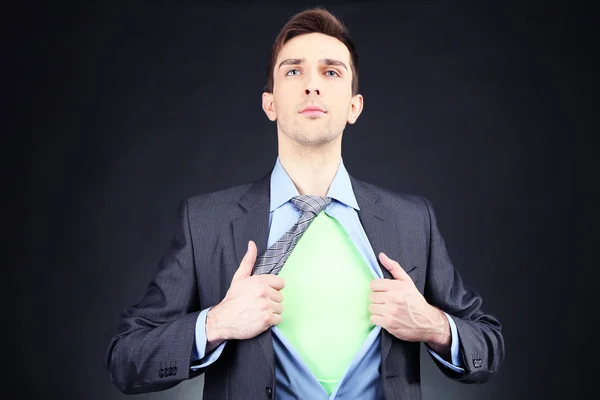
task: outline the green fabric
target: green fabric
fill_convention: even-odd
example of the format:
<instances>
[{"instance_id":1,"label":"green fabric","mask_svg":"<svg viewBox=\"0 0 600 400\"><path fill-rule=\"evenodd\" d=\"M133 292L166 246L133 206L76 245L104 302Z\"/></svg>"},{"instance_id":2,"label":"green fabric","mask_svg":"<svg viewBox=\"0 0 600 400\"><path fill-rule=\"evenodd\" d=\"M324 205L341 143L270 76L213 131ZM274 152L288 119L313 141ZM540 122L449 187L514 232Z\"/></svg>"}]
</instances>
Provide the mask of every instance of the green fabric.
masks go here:
<instances>
[{"instance_id":1,"label":"green fabric","mask_svg":"<svg viewBox=\"0 0 600 400\"><path fill-rule=\"evenodd\" d=\"M374 326L370 320L369 306L370 283L374 278L369 267L356 248L348 234L337 220L321 212L312 222L295 247L279 274L285 280L282 320L278 327L297 351L329 395L331 394L346 371L355 355Z\"/></svg>"}]
</instances>

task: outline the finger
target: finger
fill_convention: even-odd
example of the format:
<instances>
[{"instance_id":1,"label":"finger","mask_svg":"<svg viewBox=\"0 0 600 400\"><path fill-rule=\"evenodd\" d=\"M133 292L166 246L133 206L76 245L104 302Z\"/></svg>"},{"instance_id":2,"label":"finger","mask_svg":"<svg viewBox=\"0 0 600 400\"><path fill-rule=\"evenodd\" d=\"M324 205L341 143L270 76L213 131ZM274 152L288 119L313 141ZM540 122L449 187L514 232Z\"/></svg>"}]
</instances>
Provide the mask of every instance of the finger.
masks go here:
<instances>
[{"instance_id":1,"label":"finger","mask_svg":"<svg viewBox=\"0 0 600 400\"><path fill-rule=\"evenodd\" d=\"M271 309L273 313L278 314L282 314L284 307L282 303L272 302L271 303Z\"/></svg>"},{"instance_id":2,"label":"finger","mask_svg":"<svg viewBox=\"0 0 600 400\"><path fill-rule=\"evenodd\" d=\"M281 323L282 321L282 316L278 314L273 313L272 316L271 321L271 325L277 325Z\"/></svg>"},{"instance_id":3,"label":"finger","mask_svg":"<svg viewBox=\"0 0 600 400\"><path fill-rule=\"evenodd\" d=\"M268 295L270 299L274 302L281 303L283 300L283 293L280 291L270 287L268 289Z\"/></svg>"},{"instance_id":4,"label":"finger","mask_svg":"<svg viewBox=\"0 0 600 400\"><path fill-rule=\"evenodd\" d=\"M265 275L260 275L260 277L261 281L265 283L272 288L276 290L280 290L284 288L285 284L284 279L276 275L268 274L263 274Z\"/></svg>"},{"instance_id":5,"label":"finger","mask_svg":"<svg viewBox=\"0 0 600 400\"><path fill-rule=\"evenodd\" d=\"M394 260L390 259L386 254L382 252L379 254L379 258L382 264L390 272L394 279L401 280L411 279L406 272L402 268L399 263Z\"/></svg>"},{"instance_id":6,"label":"finger","mask_svg":"<svg viewBox=\"0 0 600 400\"><path fill-rule=\"evenodd\" d=\"M237 270L234 274L232 280L250 277L252 273L253 268L256 261L257 253L257 249L255 244L253 241L249 241L247 251L242 260Z\"/></svg>"},{"instance_id":7,"label":"finger","mask_svg":"<svg viewBox=\"0 0 600 400\"><path fill-rule=\"evenodd\" d=\"M369 312L373 315L377 315L384 316L386 312L386 306L382 304L375 304L371 303L368 308Z\"/></svg>"},{"instance_id":8,"label":"finger","mask_svg":"<svg viewBox=\"0 0 600 400\"><path fill-rule=\"evenodd\" d=\"M387 279L381 278L379 278L372 281L371 280L370 287L371 291L376 292L384 292L390 290L392 281Z\"/></svg>"},{"instance_id":9,"label":"finger","mask_svg":"<svg viewBox=\"0 0 600 400\"><path fill-rule=\"evenodd\" d=\"M369 301L374 304L385 304L387 301L388 296L386 292L382 292L376 291L378 292L371 292L369 296Z\"/></svg>"},{"instance_id":10,"label":"finger","mask_svg":"<svg viewBox=\"0 0 600 400\"><path fill-rule=\"evenodd\" d=\"M376 325L384 328L385 322L384 316L373 314L370 316L370 321L374 324Z\"/></svg>"}]
</instances>

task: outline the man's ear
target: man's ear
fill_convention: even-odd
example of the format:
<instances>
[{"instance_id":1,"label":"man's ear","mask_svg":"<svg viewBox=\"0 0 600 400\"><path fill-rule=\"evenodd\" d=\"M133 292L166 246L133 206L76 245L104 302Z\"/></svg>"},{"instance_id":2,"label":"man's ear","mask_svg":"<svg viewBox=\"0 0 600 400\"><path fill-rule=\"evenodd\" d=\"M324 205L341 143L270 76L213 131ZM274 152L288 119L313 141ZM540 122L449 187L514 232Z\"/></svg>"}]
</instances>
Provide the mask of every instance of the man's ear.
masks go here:
<instances>
[{"instance_id":1,"label":"man's ear","mask_svg":"<svg viewBox=\"0 0 600 400\"><path fill-rule=\"evenodd\" d=\"M348 116L347 122L350 124L354 124L363 110L363 96L359 94L357 94L352 97L351 102L351 107Z\"/></svg>"},{"instance_id":2,"label":"man's ear","mask_svg":"<svg viewBox=\"0 0 600 400\"><path fill-rule=\"evenodd\" d=\"M263 110L267 116L271 121L276 121L276 110L275 112L273 93L265 92L263 92L262 97L262 106Z\"/></svg>"}]
</instances>

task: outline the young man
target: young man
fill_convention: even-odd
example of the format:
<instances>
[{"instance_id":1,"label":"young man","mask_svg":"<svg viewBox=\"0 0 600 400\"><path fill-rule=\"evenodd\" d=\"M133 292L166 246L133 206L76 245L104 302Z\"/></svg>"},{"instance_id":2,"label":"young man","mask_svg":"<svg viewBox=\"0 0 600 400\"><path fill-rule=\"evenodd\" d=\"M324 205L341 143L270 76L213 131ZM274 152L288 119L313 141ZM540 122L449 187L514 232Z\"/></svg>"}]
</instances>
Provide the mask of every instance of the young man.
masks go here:
<instances>
[{"instance_id":1,"label":"young man","mask_svg":"<svg viewBox=\"0 0 600 400\"><path fill-rule=\"evenodd\" d=\"M421 341L445 375L466 383L486 381L500 367L505 353L499 321L481 310L481 296L466 288L450 261L430 203L422 197L397 194L354 179L347 173L341 158L342 133L347 123L355 123L363 108L363 98L358 92L357 55L346 29L333 15L320 8L297 13L283 28L273 46L267 85L262 97L263 111L277 125L279 154L274 167L265 177L251 184L189 198L180 205L180 225L151 285L140 303L124 310L119 328L108 349L106 363L112 380L123 393L137 393L167 389L184 380L205 373L205 399L421 399L419 354Z\"/></svg>"}]
</instances>

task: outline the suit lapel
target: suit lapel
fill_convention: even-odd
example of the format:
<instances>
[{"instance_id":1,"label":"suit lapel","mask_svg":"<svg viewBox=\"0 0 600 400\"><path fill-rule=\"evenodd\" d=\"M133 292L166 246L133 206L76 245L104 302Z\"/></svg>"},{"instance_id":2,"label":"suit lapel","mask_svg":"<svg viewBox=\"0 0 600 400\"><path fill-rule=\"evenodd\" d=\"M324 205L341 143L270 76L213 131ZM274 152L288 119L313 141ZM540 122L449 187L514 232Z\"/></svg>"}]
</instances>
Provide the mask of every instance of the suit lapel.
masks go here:
<instances>
[{"instance_id":1,"label":"suit lapel","mask_svg":"<svg viewBox=\"0 0 600 400\"><path fill-rule=\"evenodd\" d=\"M270 190L270 182L271 172L254 183L240 200L238 204L243 210L242 214L232 222L232 228L236 261L233 271L229 271L231 277L233 276L247 250L248 241L251 240L255 242L257 247L257 257L265 252L268 240L269 220ZM274 354L272 342L271 330L267 329L266 331L250 340L258 343L274 375Z\"/></svg>"},{"instance_id":2,"label":"suit lapel","mask_svg":"<svg viewBox=\"0 0 600 400\"><path fill-rule=\"evenodd\" d=\"M392 213L388 206L384 204L380 197L364 183L351 177L351 181L356 198L360 208L358 213L360 221L363 227L371 245L383 274L384 278L389 279L393 279L389 271L383 266L379 260L379 253L383 252L391 258L399 262L405 268L412 269L406 257L409 253L404 248L406 242L397 226L398 215ZM394 337L382 328L381 345L381 350L382 360L384 365L390 351Z\"/></svg>"},{"instance_id":3,"label":"suit lapel","mask_svg":"<svg viewBox=\"0 0 600 400\"><path fill-rule=\"evenodd\" d=\"M257 246L258 257L266 250L268 237L269 221L270 187L270 173L261 179L255 182L239 201L238 204L243 210L242 214L232 222L232 227L237 265L238 266L246 252L248 241L251 240L255 242Z\"/></svg>"}]
</instances>

